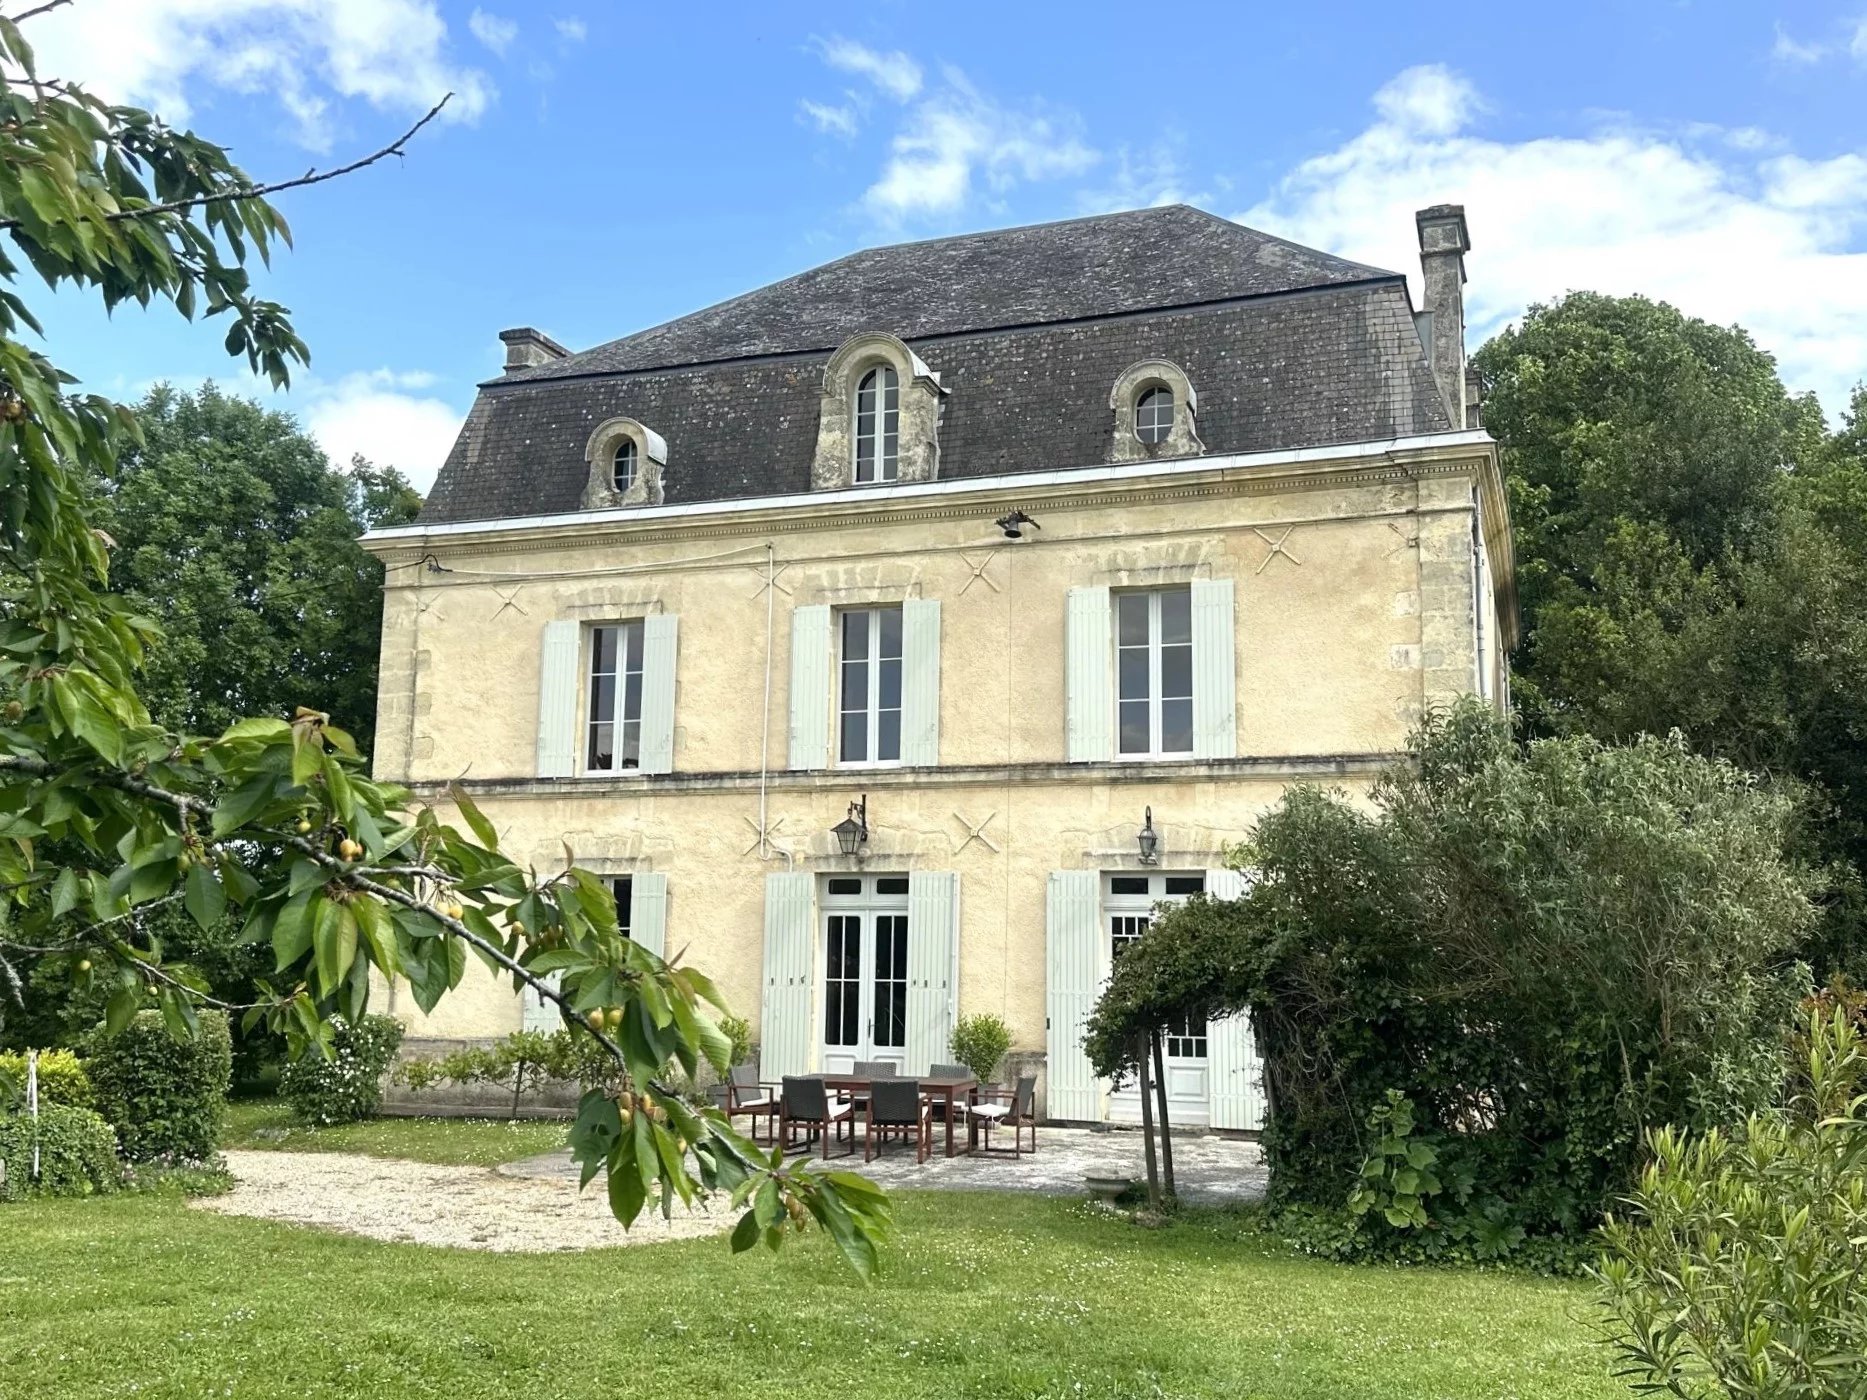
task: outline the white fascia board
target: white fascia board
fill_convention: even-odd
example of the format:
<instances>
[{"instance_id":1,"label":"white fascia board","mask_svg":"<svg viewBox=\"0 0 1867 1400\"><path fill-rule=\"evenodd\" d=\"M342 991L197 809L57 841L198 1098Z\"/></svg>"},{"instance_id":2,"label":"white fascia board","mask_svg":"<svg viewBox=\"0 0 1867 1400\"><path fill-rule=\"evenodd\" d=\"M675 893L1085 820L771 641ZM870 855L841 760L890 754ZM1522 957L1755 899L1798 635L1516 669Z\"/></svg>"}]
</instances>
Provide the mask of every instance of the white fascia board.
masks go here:
<instances>
[{"instance_id":1,"label":"white fascia board","mask_svg":"<svg viewBox=\"0 0 1867 1400\"><path fill-rule=\"evenodd\" d=\"M725 517L762 512L853 505L873 507L920 502L969 493L1013 492L1037 493L1051 487L1079 487L1105 483L1137 484L1219 472L1325 465L1404 453L1495 447L1495 440L1482 428L1357 443L1240 454L1219 454L1154 463L1109 464L895 484L666 505L565 512L543 515L403 526L370 531L361 538L365 544L411 544L524 531Z\"/></svg>"}]
</instances>

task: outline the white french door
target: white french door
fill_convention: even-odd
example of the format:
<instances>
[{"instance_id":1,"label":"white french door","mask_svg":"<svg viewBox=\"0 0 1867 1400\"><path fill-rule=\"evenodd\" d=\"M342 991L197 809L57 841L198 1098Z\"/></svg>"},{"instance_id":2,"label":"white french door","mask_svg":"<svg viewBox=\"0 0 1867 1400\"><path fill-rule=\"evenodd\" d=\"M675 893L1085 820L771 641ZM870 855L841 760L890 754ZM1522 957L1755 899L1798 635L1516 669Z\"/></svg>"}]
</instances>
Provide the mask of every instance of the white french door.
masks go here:
<instances>
[{"instance_id":1,"label":"white french door","mask_svg":"<svg viewBox=\"0 0 1867 1400\"><path fill-rule=\"evenodd\" d=\"M819 1064L825 1073L853 1073L858 1061L883 1061L900 1070L905 1062L908 1002L909 881L906 875L825 876L820 904L821 1034Z\"/></svg>"},{"instance_id":2,"label":"white french door","mask_svg":"<svg viewBox=\"0 0 1867 1400\"><path fill-rule=\"evenodd\" d=\"M1117 873L1104 876L1103 903L1103 981L1126 946L1145 933L1152 921L1155 906L1204 891L1206 878L1202 872L1182 873ZM1168 1027L1162 1046L1170 1123L1176 1126L1205 1126L1209 1120L1209 1047L1205 1019L1190 1018ZM1109 1093L1108 1116L1112 1122L1137 1123L1143 1120L1139 1087L1132 1080L1121 1089Z\"/></svg>"}]
</instances>

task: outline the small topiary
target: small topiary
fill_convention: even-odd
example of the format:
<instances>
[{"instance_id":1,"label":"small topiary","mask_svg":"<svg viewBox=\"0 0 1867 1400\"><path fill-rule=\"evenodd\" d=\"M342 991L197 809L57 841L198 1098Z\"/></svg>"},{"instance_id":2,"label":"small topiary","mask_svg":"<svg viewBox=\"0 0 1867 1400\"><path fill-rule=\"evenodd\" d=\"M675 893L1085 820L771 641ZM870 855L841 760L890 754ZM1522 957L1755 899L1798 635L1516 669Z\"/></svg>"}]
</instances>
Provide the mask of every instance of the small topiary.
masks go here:
<instances>
[{"instance_id":1,"label":"small topiary","mask_svg":"<svg viewBox=\"0 0 1867 1400\"><path fill-rule=\"evenodd\" d=\"M70 1050L54 1049L39 1051L37 1067L38 1089L41 1105L56 1104L69 1107L92 1108L95 1104L90 1079L77 1055ZM23 1097L28 1076L26 1052L0 1052L0 1082L11 1081Z\"/></svg>"},{"instance_id":2,"label":"small topiary","mask_svg":"<svg viewBox=\"0 0 1867 1400\"><path fill-rule=\"evenodd\" d=\"M231 1075L231 1042L225 1017L215 1011L200 1012L195 1036L179 1041L169 1033L159 1012L143 1011L114 1037L99 1029L90 1042L89 1071L98 1110L116 1128L124 1157L134 1162L163 1158L194 1161L211 1159L217 1150Z\"/></svg>"},{"instance_id":3,"label":"small topiary","mask_svg":"<svg viewBox=\"0 0 1867 1400\"><path fill-rule=\"evenodd\" d=\"M109 1124L100 1115L87 1109L43 1102L36 1117L22 1112L0 1115L0 1202L17 1201L34 1195L82 1196L112 1192L122 1183L122 1168L117 1156L117 1139ZM38 1177L33 1177L35 1143L38 1150Z\"/></svg>"},{"instance_id":4,"label":"small topiary","mask_svg":"<svg viewBox=\"0 0 1867 1400\"><path fill-rule=\"evenodd\" d=\"M950 1037L950 1048L956 1061L966 1065L980 1081L989 1081L1011 1046L1011 1036L1005 1021L990 1012L959 1017L954 1024Z\"/></svg>"},{"instance_id":5,"label":"small topiary","mask_svg":"<svg viewBox=\"0 0 1867 1400\"><path fill-rule=\"evenodd\" d=\"M332 1057L326 1060L314 1047L282 1068L279 1090L301 1120L317 1126L356 1121L372 1116L381 1106L384 1077L403 1038L403 1025L393 1017L368 1014L355 1023L333 1019Z\"/></svg>"}]
</instances>

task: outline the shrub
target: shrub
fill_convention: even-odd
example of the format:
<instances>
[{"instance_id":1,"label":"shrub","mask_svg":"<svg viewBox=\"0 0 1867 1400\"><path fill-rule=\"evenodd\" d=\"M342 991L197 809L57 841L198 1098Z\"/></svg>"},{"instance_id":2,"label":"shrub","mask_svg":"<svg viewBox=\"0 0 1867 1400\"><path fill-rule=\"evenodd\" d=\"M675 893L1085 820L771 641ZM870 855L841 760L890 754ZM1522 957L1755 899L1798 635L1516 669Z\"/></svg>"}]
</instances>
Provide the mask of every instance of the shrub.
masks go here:
<instances>
[{"instance_id":1,"label":"shrub","mask_svg":"<svg viewBox=\"0 0 1867 1400\"><path fill-rule=\"evenodd\" d=\"M280 1092L303 1122L324 1125L356 1121L372 1116L381 1105L384 1075L389 1069L404 1033L401 1023L393 1017L371 1014L357 1021L333 1020L332 1056L326 1060L313 1045L298 1059L285 1064L280 1077Z\"/></svg>"},{"instance_id":2,"label":"shrub","mask_svg":"<svg viewBox=\"0 0 1867 1400\"><path fill-rule=\"evenodd\" d=\"M91 1037L88 1066L99 1112L116 1128L124 1156L133 1163L163 1158L174 1160L207 1160L216 1153L231 1076L231 1042L225 1017L213 1011L200 1012L195 1036L180 1041L169 1033L159 1012L143 1011L114 1037L100 1030Z\"/></svg>"},{"instance_id":3,"label":"shrub","mask_svg":"<svg viewBox=\"0 0 1867 1400\"><path fill-rule=\"evenodd\" d=\"M719 1019L719 1029L726 1035L731 1047L729 1065L736 1066L747 1063L751 1055L751 1025L747 1019L727 1014Z\"/></svg>"},{"instance_id":4,"label":"shrub","mask_svg":"<svg viewBox=\"0 0 1867 1400\"><path fill-rule=\"evenodd\" d=\"M951 1051L956 1061L967 1066L980 1081L989 1081L1011 1046L1011 1036L1005 1021L990 1012L960 1016L954 1023L949 1042Z\"/></svg>"},{"instance_id":5,"label":"shrub","mask_svg":"<svg viewBox=\"0 0 1867 1400\"><path fill-rule=\"evenodd\" d=\"M1732 1136L1715 1127L1695 1135L1669 1127L1648 1137L1652 1156L1629 1200L1629 1216L1609 1219L1602 1231L1608 1250L1597 1275L1607 1316L1606 1338L1625 1363L1620 1373L1639 1389L1689 1397L1859 1397L1862 1355L1867 1354L1867 1309L1861 1308L1857 1282L1867 1271L1867 1100L1858 1097L1867 1068L1860 1029L1840 1006L1825 1021L1819 1008L1811 1013L1805 1066L1808 1088L1787 1110L1754 1116Z\"/></svg>"},{"instance_id":6,"label":"shrub","mask_svg":"<svg viewBox=\"0 0 1867 1400\"><path fill-rule=\"evenodd\" d=\"M0 1115L0 1201L17 1201L32 1195L82 1196L113 1191L121 1184L122 1168L117 1156L117 1139L109 1124L99 1114L84 1108L42 1103L37 1117L23 1113ZM36 1183L31 1176L35 1142L38 1148L39 1176Z\"/></svg>"},{"instance_id":7,"label":"shrub","mask_svg":"<svg viewBox=\"0 0 1867 1400\"><path fill-rule=\"evenodd\" d=\"M94 1096L89 1076L77 1055L68 1049L40 1050L37 1065L40 1105L55 1104L68 1107L89 1108L94 1107ZM24 1095L27 1079L27 1056L25 1052L0 1052L0 1082L11 1081L20 1096Z\"/></svg>"}]
</instances>

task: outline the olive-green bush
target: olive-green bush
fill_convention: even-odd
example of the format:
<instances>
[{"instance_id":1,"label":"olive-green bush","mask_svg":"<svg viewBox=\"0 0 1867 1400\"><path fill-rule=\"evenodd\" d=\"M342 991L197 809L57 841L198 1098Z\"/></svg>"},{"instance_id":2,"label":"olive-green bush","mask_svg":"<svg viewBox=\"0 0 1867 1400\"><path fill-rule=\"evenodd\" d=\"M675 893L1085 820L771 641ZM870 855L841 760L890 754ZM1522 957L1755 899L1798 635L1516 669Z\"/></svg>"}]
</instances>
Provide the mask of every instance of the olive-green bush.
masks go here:
<instances>
[{"instance_id":1,"label":"olive-green bush","mask_svg":"<svg viewBox=\"0 0 1867 1400\"><path fill-rule=\"evenodd\" d=\"M89 1042L88 1066L98 1111L116 1128L123 1154L129 1161L211 1159L217 1149L231 1076L231 1041L225 1017L213 1011L200 1012L198 1033L189 1040L177 1040L169 1033L159 1012L143 1011L115 1036L98 1029Z\"/></svg>"},{"instance_id":2,"label":"olive-green bush","mask_svg":"<svg viewBox=\"0 0 1867 1400\"><path fill-rule=\"evenodd\" d=\"M94 1107L94 1096L89 1076L77 1055L69 1050L56 1049L39 1051L37 1068L38 1090L41 1104L57 1104L70 1107L89 1108ZM0 1052L0 1082L11 1080L23 1095L27 1079L27 1054L23 1052Z\"/></svg>"},{"instance_id":3,"label":"olive-green bush","mask_svg":"<svg viewBox=\"0 0 1867 1400\"><path fill-rule=\"evenodd\" d=\"M122 1168L117 1156L117 1140L108 1122L88 1109L43 1102L36 1116L21 1112L0 1115L0 1202L19 1201L35 1195L82 1196L115 1191L122 1182ZM38 1176L33 1176L35 1143L38 1151Z\"/></svg>"},{"instance_id":4,"label":"olive-green bush","mask_svg":"<svg viewBox=\"0 0 1867 1400\"><path fill-rule=\"evenodd\" d=\"M302 1121L318 1126L357 1121L374 1115L381 1105L384 1079L403 1037L403 1025L393 1017L370 1014L354 1022L335 1018L330 1059L311 1045L299 1059L287 1062L281 1073L279 1091Z\"/></svg>"}]
</instances>

